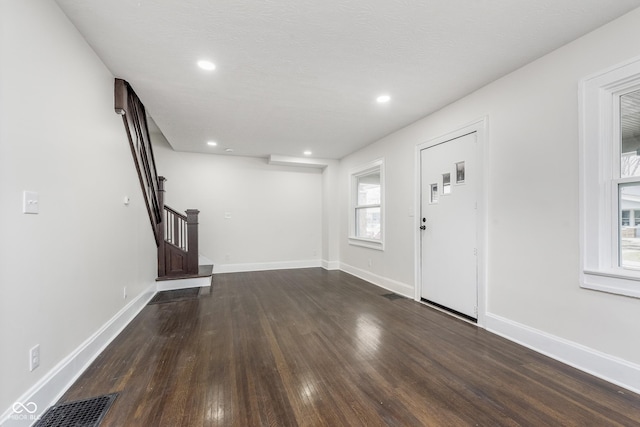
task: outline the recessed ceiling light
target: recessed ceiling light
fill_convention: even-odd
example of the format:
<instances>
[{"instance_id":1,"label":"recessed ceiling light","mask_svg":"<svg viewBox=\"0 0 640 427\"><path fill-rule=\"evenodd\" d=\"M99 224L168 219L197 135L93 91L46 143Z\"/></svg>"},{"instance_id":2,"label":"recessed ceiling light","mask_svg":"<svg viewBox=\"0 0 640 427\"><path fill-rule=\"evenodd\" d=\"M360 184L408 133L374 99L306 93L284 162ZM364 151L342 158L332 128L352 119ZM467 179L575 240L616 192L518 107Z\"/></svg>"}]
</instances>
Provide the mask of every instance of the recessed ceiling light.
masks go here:
<instances>
[{"instance_id":1,"label":"recessed ceiling light","mask_svg":"<svg viewBox=\"0 0 640 427\"><path fill-rule=\"evenodd\" d=\"M217 142L213 141L209 141L206 143L210 146L217 146Z\"/></svg>"},{"instance_id":2,"label":"recessed ceiling light","mask_svg":"<svg viewBox=\"0 0 640 427\"><path fill-rule=\"evenodd\" d=\"M201 60L197 62L197 65L202 69L209 71L215 70L216 67L215 64L209 61L205 60Z\"/></svg>"},{"instance_id":3,"label":"recessed ceiling light","mask_svg":"<svg viewBox=\"0 0 640 427\"><path fill-rule=\"evenodd\" d=\"M225 152L230 152L228 153L235 151L231 148L227 148L226 147Z\"/></svg>"},{"instance_id":4,"label":"recessed ceiling light","mask_svg":"<svg viewBox=\"0 0 640 427\"><path fill-rule=\"evenodd\" d=\"M309 155L313 154L311 153L313 152L309 150L305 150L303 154L308 156Z\"/></svg>"},{"instance_id":5,"label":"recessed ceiling light","mask_svg":"<svg viewBox=\"0 0 640 427\"><path fill-rule=\"evenodd\" d=\"M378 96L377 99L376 99L378 103L385 103L389 101L390 101L391 97L388 95L382 95Z\"/></svg>"}]
</instances>

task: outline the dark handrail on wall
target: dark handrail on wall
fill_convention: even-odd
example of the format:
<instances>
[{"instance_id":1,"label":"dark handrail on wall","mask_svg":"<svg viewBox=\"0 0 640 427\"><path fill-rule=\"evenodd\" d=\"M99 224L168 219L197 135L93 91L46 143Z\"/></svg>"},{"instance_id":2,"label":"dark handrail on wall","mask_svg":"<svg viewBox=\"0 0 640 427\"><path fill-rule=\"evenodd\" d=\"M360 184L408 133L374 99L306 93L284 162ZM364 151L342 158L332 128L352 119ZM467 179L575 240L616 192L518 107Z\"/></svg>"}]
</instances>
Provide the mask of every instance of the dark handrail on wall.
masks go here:
<instances>
[{"instance_id":1,"label":"dark handrail on wall","mask_svg":"<svg viewBox=\"0 0 640 427\"><path fill-rule=\"evenodd\" d=\"M130 85L122 79L115 79L115 112L122 116L151 224L158 251L158 278L198 275L198 210L192 209L187 210L184 215L164 205L164 188L165 178L157 175L156 167L148 127L145 109L142 103Z\"/></svg>"},{"instance_id":2,"label":"dark handrail on wall","mask_svg":"<svg viewBox=\"0 0 640 427\"><path fill-rule=\"evenodd\" d=\"M142 190L157 246L162 242L158 235L158 226L162 221L162 211L160 204L158 191L159 183L148 127L145 108L133 89L127 82L121 79L115 79L115 112L122 116Z\"/></svg>"}]
</instances>

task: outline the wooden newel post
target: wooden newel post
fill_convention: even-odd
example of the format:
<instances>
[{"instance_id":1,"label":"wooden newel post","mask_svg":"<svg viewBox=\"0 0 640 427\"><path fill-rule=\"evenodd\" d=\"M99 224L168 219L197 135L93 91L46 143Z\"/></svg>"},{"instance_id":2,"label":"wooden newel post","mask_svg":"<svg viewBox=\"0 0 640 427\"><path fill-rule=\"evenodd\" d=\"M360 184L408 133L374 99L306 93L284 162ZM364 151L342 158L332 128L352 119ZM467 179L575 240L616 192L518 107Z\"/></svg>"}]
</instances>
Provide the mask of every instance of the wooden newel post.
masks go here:
<instances>
[{"instance_id":1,"label":"wooden newel post","mask_svg":"<svg viewBox=\"0 0 640 427\"><path fill-rule=\"evenodd\" d=\"M195 209L186 209L187 219L187 231L188 245L187 264L188 274L198 274L198 218L199 210Z\"/></svg>"},{"instance_id":2,"label":"wooden newel post","mask_svg":"<svg viewBox=\"0 0 640 427\"><path fill-rule=\"evenodd\" d=\"M158 194L159 204L160 209L164 209L164 194L165 190L164 188L164 184L167 179L163 176L159 176L158 179Z\"/></svg>"},{"instance_id":3,"label":"wooden newel post","mask_svg":"<svg viewBox=\"0 0 640 427\"><path fill-rule=\"evenodd\" d=\"M163 277L166 275L165 254L165 242L164 244L165 236L164 237L165 229L164 197L164 185L166 178L162 176L158 176L158 196L159 208L161 215L161 220L156 227L156 240L158 243L157 259L158 269L158 277Z\"/></svg>"}]
</instances>

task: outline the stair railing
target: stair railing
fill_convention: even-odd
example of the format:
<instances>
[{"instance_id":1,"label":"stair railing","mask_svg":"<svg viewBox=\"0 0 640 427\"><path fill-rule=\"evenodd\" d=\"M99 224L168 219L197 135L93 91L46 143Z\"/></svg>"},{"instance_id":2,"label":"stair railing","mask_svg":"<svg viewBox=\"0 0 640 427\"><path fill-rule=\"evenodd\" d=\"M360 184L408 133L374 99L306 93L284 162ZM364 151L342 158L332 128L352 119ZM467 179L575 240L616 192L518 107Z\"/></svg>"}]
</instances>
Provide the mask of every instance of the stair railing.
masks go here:
<instances>
[{"instance_id":1,"label":"stair railing","mask_svg":"<svg viewBox=\"0 0 640 427\"><path fill-rule=\"evenodd\" d=\"M150 139L144 106L130 85L122 79L115 79L114 98L114 106L116 113L122 116L130 147L136 169L153 231L156 244L160 245L161 240L157 234L158 225L162 220L162 211L160 204L158 191L159 187L158 177Z\"/></svg>"},{"instance_id":2,"label":"stair railing","mask_svg":"<svg viewBox=\"0 0 640 427\"><path fill-rule=\"evenodd\" d=\"M122 116L149 217L158 249L158 277L198 275L198 210L194 209L187 210L184 215L169 207L164 205L164 186L165 178L157 175L145 109L142 103L131 86L125 81L121 79L115 79L114 98L114 105L116 113Z\"/></svg>"},{"instance_id":3,"label":"stair railing","mask_svg":"<svg viewBox=\"0 0 640 427\"><path fill-rule=\"evenodd\" d=\"M186 251L188 250L187 216L182 214L167 206L164 206L164 238L166 242Z\"/></svg>"}]
</instances>

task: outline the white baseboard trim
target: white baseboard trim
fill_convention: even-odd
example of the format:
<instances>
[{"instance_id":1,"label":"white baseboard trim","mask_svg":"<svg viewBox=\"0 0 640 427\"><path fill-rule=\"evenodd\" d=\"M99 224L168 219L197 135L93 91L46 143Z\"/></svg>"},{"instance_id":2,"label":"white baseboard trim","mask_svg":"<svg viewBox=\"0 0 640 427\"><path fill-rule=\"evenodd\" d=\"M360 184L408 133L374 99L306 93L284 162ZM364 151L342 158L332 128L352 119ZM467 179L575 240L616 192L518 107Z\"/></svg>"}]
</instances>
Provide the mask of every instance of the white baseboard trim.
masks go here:
<instances>
[{"instance_id":1,"label":"white baseboard trim","mask_svg":"<svg viewBox=\"0 0 640 427\"><path fill-rule=\"evenodd\" d=\"M339 270L340 268L340 262L338 261L328 261L323 259L321 264L322 268L323 268L327 270Z\"/></svg>"},{"instance_id":2,"label":"white baseboard trim","mask_svg":"<svg viewBox=\"0 0 640 427\"><path fill-rule=\"evenodd\" d=\"M413 286L378 275L352 266L344 263L340 263L340 270L345 272L383 288L412 299L414 298L414 290Z\"/></svg>"},{"instance_id":3,"label":"white baseboard trim","mask_svg":"<svg viewBox=\"0 0 640 427\"><path fill-rule=\"evenodd\" d=\"M280 262L252 263L238 264L223 264L214 266L214 274L219 273L225 273L246 272L271 270L309 268L321 267L321 262L318 258L317 260L284 261Z\"/></svg>"},{"instance_id":4,"label":"white baseboard trim","mask_svg":"<svg viewBox=\"0 0 640 427\"><path fill-rule=\"evenodd\" d=\"M486 318L486 329L496 334L571 366L636 393L640 393L640 366L619 358L606 354L585 346L544 332L496 315L487 313Z\"/></svg>"},{"instance_id":5,"label":"white baseboard trim","mask_svg":"<svg viewBox=\"0 0 640 427\"><path fill-rule=\"evenodd\" d=\"M182 279L164 280L156 282L157 286L157 291L163 291L183 289L193 288L200 287L205 287L210 286L211 282L211 275L206 277L202 277Z\"/></svg>"},{"instance_id":6,"label":"white baseboard trim","mask_svg":"<svg viewBox=\"0 0 640 427\"><path fill-rule=\"evenodd\" d=\"M106 347L133 319L146 305L155 294L156 284L152 283L146 290L124 307L113 317L97 331L47 373L33 386L15 400L25 405L32 403L36 405L37 409L32 416L24 411L20 413L15 413L12 406L5 410L0 418L0 427L29 426L63 395L68 389ZM27 407L32 408L33 404Z\"/></svg>"}]
</instances>

